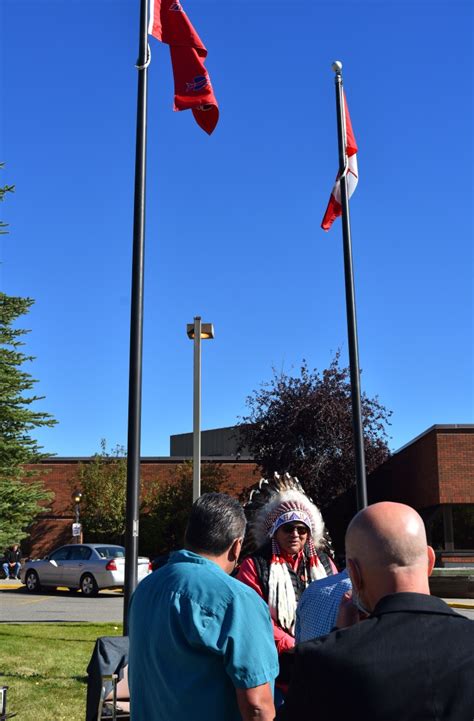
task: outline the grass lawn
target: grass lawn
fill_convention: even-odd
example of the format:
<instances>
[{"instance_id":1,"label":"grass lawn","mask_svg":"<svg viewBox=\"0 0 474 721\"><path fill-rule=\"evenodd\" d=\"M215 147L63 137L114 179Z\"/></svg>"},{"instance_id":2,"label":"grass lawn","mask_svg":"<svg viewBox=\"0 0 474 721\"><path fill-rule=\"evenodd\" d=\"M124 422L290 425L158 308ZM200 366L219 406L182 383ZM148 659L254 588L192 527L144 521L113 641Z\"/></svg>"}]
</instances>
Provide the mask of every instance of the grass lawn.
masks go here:
<instances>
[{"instance_id":1,"label":"grass lawn","mask_svg":"<svg viewBox=\"0 0 474 721\"><path fill-rule=\"evenodd\" d=\"M8 711L17 712L19 721L84 721L87 683L86 669L97 637L107 635L122 635L122 625L86 623L39 623L35 624L0 624L0 683L8 686Z\"/></svg>"}]
</instances>

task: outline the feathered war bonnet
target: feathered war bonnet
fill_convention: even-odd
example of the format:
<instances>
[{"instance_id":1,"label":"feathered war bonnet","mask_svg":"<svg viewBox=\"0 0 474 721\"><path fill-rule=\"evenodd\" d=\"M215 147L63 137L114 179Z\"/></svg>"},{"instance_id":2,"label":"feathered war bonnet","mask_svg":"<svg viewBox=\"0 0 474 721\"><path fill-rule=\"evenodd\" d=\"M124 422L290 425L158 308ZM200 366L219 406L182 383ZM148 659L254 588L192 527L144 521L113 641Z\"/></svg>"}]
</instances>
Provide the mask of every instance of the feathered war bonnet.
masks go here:
<instances>
[{"instance_id":1,"label":"feathered war bonnet","mask_svg":"<svg viewBox=\"0 0 474 721\"><path fill-rule=\"evenodd\" d=\"M262 479L257 487L251 494L245 508L249 523L249 534L258 548L271 539L272 547L269 575L269 593L268 602L272 616L282 628L293 635L297 603L294 589L287 565L275 537L277 530L286 523L298 521L303 523L308 527L310 534L306 547L307 564L310 568L305 568L307 584L312 581L326 576L326 571L318 558L317 551L324 543L324 524L320 511L305 493L298 479L286 473L283 477L275 472L273 480Z\"/></svg>"}]
</instances>

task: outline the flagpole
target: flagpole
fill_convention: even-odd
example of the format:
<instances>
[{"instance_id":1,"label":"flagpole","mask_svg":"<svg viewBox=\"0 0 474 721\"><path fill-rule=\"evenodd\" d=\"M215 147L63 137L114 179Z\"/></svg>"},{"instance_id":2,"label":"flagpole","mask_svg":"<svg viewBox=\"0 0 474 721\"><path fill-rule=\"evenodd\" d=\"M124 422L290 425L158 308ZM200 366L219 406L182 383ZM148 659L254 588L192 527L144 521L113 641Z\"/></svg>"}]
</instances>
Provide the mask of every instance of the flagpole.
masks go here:
<instances>
[{"instance_id":1,"label":"flagpole","mask_svg":"<svg viewBox=\"0 0 474 721\"><path fill-rule=\"evenodd\" d=\"M141 418L143 330L145 237L146 154L147 108L147 70L149 62L148 35L148 0L140 0L139 55L137 63L138 80L136 142L132 272L131 303L130 346L128 422L127 479L126 511L124 608L123 623L123 635L128 635L128 614L130 598L137 584L139 505Z\"/></svg>"},{"instance_id":2,"label":"flagpole","mask_svg":"<svg viewBox=\"0 0 474 721\"><path fill-rule=\"evenodd\" d=\"M342 217L345 282L346 306L348 333L350 368L353 428L355 459L357 506L358 511L368 505L367 495L364 445L361 409L361 396L358 342L353 264L349 203L349 198L347 186L346 165L346 146L342 72L342 63L335 61L332 67L335 72L335 81L338 135L339 163Z\"/></svg>"}]
</instances>

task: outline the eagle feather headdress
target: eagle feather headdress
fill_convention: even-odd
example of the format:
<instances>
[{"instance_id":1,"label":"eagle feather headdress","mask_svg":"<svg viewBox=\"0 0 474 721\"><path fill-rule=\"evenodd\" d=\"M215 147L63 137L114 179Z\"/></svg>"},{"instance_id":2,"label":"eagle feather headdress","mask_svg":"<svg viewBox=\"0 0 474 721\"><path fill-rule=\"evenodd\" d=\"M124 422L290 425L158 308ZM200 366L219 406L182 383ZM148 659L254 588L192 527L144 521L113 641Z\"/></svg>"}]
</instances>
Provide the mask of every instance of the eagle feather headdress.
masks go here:
<instances>
[{"instance_id":1,"label":"eagle feather headdress","mask_svg":"<svg viewBox=\"0 0 474 721\"><path fill-rule=\"evenodd\" d=\"M251 491L248 502L243 505L247 520L247 531L243 555L249 555L270 539L273 525L279 510L286 508L299 508L307 514L313 543L318 549L326 546L328 542L323 520L320 511L307 495L298 479L286 473L282 476L275 472L272 479L261 478L257 487Z\"/></svg>"},{"instance_id":2,"label":"eagle feather headdress","mask_svg":"<svg viewBox=\"0 0 474 721\"><path fill-rule=\"evenodd\" d=\"M271 614L275 621L290 634L294 634L297 599L286 561L275 536L277 529L286 524L297 521L305 524L310 532L305 546L304 577L306 585L310 582L326 576L326 571L318 557L317 550L325 546L325 531L323 519L319 510L306 494L298 479L286 473L282 477L276 472L271 480L261 479L257 487L251 493L248 502L244 505L248 526L242 556L251 555L268 541L271 541L271 557L269 564L268 603Z\"/></svg>"}]
</instances>

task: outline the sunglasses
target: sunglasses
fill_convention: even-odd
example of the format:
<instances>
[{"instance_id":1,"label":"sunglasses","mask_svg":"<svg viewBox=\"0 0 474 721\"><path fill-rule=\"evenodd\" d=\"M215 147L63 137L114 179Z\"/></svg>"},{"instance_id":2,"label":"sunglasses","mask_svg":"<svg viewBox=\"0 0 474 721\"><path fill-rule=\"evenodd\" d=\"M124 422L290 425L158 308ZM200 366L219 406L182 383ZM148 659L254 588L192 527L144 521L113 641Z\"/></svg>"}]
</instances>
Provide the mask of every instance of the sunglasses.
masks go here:
<instances>
[{"instance_id":1,"label":"sunglasses","mask_svg":"<svg viewBox=\"0 0 474 721\"><path fill-rule=\"evenodd\" d=\"M284 524L282 527L283 531L288 534L292 534L295 529L299 535L301 536L303 535L307 535L309 531L307 527L303 525L288 524Z\"/></svg>"}]
</instances>

